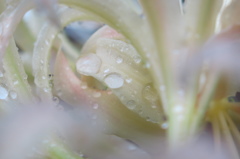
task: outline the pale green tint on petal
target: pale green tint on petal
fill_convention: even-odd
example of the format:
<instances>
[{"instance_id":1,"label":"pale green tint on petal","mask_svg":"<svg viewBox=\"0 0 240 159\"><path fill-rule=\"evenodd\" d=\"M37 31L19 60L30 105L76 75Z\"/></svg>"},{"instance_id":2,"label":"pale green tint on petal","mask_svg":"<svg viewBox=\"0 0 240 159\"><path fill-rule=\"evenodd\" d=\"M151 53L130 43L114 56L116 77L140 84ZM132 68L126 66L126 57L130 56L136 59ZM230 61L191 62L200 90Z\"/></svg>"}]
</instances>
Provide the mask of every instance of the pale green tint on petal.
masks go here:
<instances>
[{"instance_id":1,"label":"pale green tint on petal","mask_svg":"<svg viewBox=\"0 0 240 159\"><path fill-rule=\"evenodd\" d=\"M51 97L51 88L49 84L49 78L48 80L49 70L48 66L49 64L50 51L53 41L60 30L48 23L49 24L45 24L45 25L40 32L36 43L34 48L33 59L33 73L35 77L35 83L37 87L41 88L42 92L48 96ZM92 15L87 15L76 10L63 8L61 12L61 20L62 26L65 26L70 23L74 21L81 20L86 20L92 19Z\"/></svg>"},{"instance_id":2,"label":"pale green tint on petal","mask_svg":"<svg viewBox=\"0 0 240 159\"><path fill-rule=\"evenodd\" d=\"M141 63L142 60L135 50L132 46L121 41L103 38L99 38L96 45L96 55L91 54L86 55L78 60L76 64L77 70L80 74L84 73L97 79L103 83L111 89L115 95L117 95L121 102L129 109L143 117L147 120L152 122L161 123L163 119L163 115L158 97L152 83L150 76L147 71ZM94 65L99 61L100 61L99 65ZM97 66L98 70L95 69Z\"/></svg>"},{"instance_id":3,"label":"pale green tint on petal","mask_svg":"<svg viewBox=\"0 0 240 159\"><path fill-rule=\"evenodd\" d=\"M186 12L185 16L186 20L186 31L185 29L186 34L186 38L187 42L194 45L194 43L199 44L197 43L202 43L212 35L215 33L215 29L217 24L217 16L218 16L222 6L224 0L187 0L186 5Z\"/></svg>"},{"instance_id":4,"label":"pale green tint on petal","mask_svg":"<svg viewBox=\"0 0 240 159\"><path fill-rule=\"evenodd\" d=\"M92 52L96 52L96 44L98 39L101 38L105 38L118 40L122 41L127 42L127 39L122 35L115 30L110 27L106 25L107 26L104 26L94 33L87 41L84 45L81 51L81 55L82 55Z\"/></svg>"},{"instance_id":5,"label":"pale green tint on petal","mask_svg":"<svg viewBox=\"0 0 240 159\"><path fill-rule=\"evenodd\" d=\"M10 6L1 14L0 19L0 33L1 37L0 42L0 57L3 57L4 53L5 55L5 50L8 45L10 39L19 22L20 22L23 16L27 11L33 7L33 1L24 0L22 1L11 1Z\"/></svg>"},{"instance_id":6,"label":"pale green tint on petal","mask_svg":"<svg viewBox=\"0 0 240 159\"><path fill-rule=\"evenodd\" d=\"M65 147L59 143L53 142L55 143L50 143L52 144L48 146L48 150L49 156L51 159L83 159L82 157L78 156L79 155L73 153Z\"/></svg>"},{"instance_id":7,"label":"pale green tint on petal","mask_svg":"<svg viewBox=\"0 0 240 159\"><path fill-rule=\"evenodd\" d=\"M26 23L23 21L21 21L18 26L15 32L14 33L14 38L18 46L22 51L27 52L31 52L33 49L33 47L35 39L27 27Z\"/></svg>"},{"instance_id":8,"label":"pale green tint on petal","mask_svg":"<svg viewBox=\"0 0 240 159\"><path fill-rule=\"evenodd\" d=\"M141 0L142 5L145 13L145 18L149 25L151 31L149 33L154 41L153 42L152 50L147 52L149 62L151 66L152 73L154 74L155 85L163 103L164 108L166 113L168 112L169 101L170 95L170 91L173 86L173 79L171 75L172 72L170 71L172 67L171 61L170 59L175 49L179 49L181 46L177 45L179 44L180 32L178 32L182 26L182 20L181 9L179 5L179 1L175 0L163 1L165 0L153 1L154 0L149 1ZM162 90L163 86L165 88L163 92Z\"/></svg>"},{"instance_id":9,"label":"pale green tint on petal","mask_svg":"<svg viewBox=\"0 0 240 159\"><path fill-rule=\"evenodd\" d=\"M134 10L123 1L115 0L108 0L104 1L94 0L90 0L86 1L82 0L60 0L59 3L65 4L74 8L82 9L93 14L102 18L104 23L109 25L124 35L128 39L129 39L132 44L143 58L143 60L149 59L151 66L150 71L152 76L154 80L154 84L158 89L163 84L161 67L162 68L161 64L165 59L160 57L157 52L149 27L145 18L140 17ZM162 95L162 99L165 101L166 99L164 95ZM160 90L156 90L160 93L161 95ZM147 57L150 56L150 58Z\"/></svg>"},{"instance_id":10,"label":"pale green tint on petal","mask_svg":"<svg viewBox=\"0 0 240 159\"><path fill-rule=\"evenodd\" d=\"M22 62L18 53L17 48L13 39L12 39L8 48L7 49L7 53L4 58L3 61L3 66L5 71L5 75L4 75L8 82L8 84L11 90L15 91L17 93L17 97L20 102L26 104L28 104L34 101L35 100L33 94L32 94L30 86L27 80L27 76L24 70L24 68Z\"/></svg>"},{"instance_id":11,"label":"pale green tint on petal","mask_svg":"<svg viewBox=\"0 0 240 159\"><path fill-rule=\"evenodd\" d=\"M88 84L80 80L73 72L69 66L66 59L62 53L59 53L55 65L54 80L55 90L57 95L64 101L76 107L86 107L96 113L95 117L99 115L106 119L107 128L105 131L109 134L114 134L133 141L141 147L143 147L148 151L153 151L153 143L159 143L161 140L160 134L162 134L162 131L159 125L148 122L135 113L127 109L114 94L110 91L105 91L92 88L88 86ZM65 79L64 77L70 77Z\"/></svg>"},{"instance_id":12,"label":"pale green tint on petal","mask_svg":"<svg viewBox=\"0 0 240 159\"><path fill-rule=\"evenodd\" d=\"M82 53L76 64L76 68L79 73L85 75L94 77L100 81L108 87L113 90L114 94L117 95L120 100L127 108L145 118L146 120L154 122L161 123L163 119L163 114L162 107L150 76L147 69L148 65L144 63L141 57L133 47L132 45L123 41L127 41L123 36L108 26L104 26L104 27L98 30L87 42L82 50Z\"/></svg>"}]
</instances>

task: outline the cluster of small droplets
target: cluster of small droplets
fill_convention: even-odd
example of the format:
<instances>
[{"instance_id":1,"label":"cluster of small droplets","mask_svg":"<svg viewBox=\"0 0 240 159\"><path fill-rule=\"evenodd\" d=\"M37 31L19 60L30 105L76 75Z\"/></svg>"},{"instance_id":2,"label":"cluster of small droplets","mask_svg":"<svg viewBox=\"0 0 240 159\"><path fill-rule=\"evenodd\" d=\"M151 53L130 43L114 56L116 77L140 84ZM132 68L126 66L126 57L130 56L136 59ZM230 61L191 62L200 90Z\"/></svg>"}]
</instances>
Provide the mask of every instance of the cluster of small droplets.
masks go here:
<instances>
[{"instance_id":1,"label":"cluster of small droplets","mask_svg":"<svg viewBox=\"0 0 240 159\"><path fill-rule=\"evenodd\" d=\"M13 100L17 99L17 93L16 92L12 90L8 90L7 86L3 84L0 84L0 100L8 100L9 98Z\"/></svg>"}]
</instances>

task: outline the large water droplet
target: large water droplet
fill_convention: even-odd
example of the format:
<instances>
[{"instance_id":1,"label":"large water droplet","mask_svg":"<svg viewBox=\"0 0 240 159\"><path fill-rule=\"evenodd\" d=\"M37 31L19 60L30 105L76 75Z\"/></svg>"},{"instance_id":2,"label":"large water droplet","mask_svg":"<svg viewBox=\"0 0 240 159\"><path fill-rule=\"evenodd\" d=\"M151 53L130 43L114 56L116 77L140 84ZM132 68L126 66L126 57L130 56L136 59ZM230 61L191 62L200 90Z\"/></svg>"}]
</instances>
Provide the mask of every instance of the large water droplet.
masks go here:
<instances>
[{"instance_id":1,"label":"large water droplet","mask_svg":"<svg viewBox=\"0 0 240 159\"><path fill-rule=\"evenodd\" d=\"M129 100L126 104L128 108L132 110L136 108L137 105L135 101L133 100Z\"/></svg>"},{"instance_id":2,"label":"large water droplet","mask_svg":"<svg viewBox=\"0 0 240 159\"><path fill-rule=\"evenodd\" d=\"M116 73L112 73L112 74L107 75L105 79L104 80L104 81L107 85L109 88L113 88L114 89L122 87L124 83L124 79L121 77L122 76Z\"/></svg>"},{"instance_id":3,"label":"large water droplet","mask_svg":"<svg viewBox=\"0 0 240 159\"><path fill-rule=\"evenodd\" d=\"M86 75L90 75L98 73L99 70L102 63L101 59L95 54L92 54L92 53L88 55L79 59L76 64L77 71L82 74Z\"/></svg>"},{"instance_id":4,"label":"large water droplet","mask_svg":"<svg viewBox=\"0 0 240 159\"><path fill-rule=\"evenodd\" d=\"M0 85L0 99L6 99L8 96L9 92L8 91L4 86Z\"/></svg>"}]
</instances>

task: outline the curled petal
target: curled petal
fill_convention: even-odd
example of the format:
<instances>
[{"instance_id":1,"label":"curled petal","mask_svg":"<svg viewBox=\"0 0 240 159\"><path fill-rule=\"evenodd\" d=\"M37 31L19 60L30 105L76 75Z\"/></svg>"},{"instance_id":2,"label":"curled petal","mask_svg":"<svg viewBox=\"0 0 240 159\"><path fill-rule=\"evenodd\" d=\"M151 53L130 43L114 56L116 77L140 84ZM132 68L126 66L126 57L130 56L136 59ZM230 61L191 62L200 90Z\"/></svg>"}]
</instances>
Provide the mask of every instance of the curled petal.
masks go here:
<instances>
[{"instance_id":1,"label":"curled petal","mask_svg":"<svg viewBox=\"0 0 240 159\"><path fill-rule=\"evenodd\" d=\"M71 70L63 54L58 54L55 70L54 84L56 87L56 92L59 97L66 102L79 107L79 106L87 108L95 112L97 116L100 116L106 119L108 127L106 131L111 134L115 134L120 136L131 140L150 151L150 147L154 145L149 143L155 143L152 139L160 140L157 134L161 133L160 127L155 124L146 121L131 111L127 109L111 91L96 90L88 86L87 83L81 81L77 77ZM70 77L68 78L62 78L64 77ZM144 138L141 134L144 134Z\"/></svg>"}]
</instances>

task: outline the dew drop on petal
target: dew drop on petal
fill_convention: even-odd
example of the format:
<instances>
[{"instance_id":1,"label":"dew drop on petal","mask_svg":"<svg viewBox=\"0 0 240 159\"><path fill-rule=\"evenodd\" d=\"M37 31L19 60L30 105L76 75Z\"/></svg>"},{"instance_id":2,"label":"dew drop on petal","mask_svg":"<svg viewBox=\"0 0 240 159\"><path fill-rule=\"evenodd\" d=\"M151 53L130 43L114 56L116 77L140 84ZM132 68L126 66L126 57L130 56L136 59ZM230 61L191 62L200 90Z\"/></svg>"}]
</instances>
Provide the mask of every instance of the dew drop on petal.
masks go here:
<instances>
[{"instance_id":1,"label":"dew drop on petal","mask_svg":"<svg viewBox=\"0 0 240 159\"><path fill-rule=\"evenodd\" d=\"M81 83L81 87L82 89L86 89L88 87L86 83Z\"/></svg>"},{"instance_id":2,"label":"dew drop on petal","mask_svg":"<svg viewBox=\"0 0 240 159\"><path fill-rule=\"evenodd\" d=\"M111 70L108 68L104 70L104 73L107 73Z\"/></svg>"},{"instance_id":3,"label":"dew drop on petal","mask_svg":"<svg viewBox=\"0 0 240 159\"><path fill-rule=\"evenodd\" d=\"M135 63L139 64L141 61L141 57L136 55L136 56L133 57Z\"/></svg>"},{"instance_id":4,"label":"dew drop on petal","mask_svg":"<svg viewBox=\"0 0 240 159\"><path fill-rule=\"evenodd\" d=\"M99 105L98 104L94 104L93 107L93 109L98 109Z\"/></svg>"},{"instance_id":5,"label":"dew drop on petal","mask_svg":"<svg viewBox=\"0 0 240 159\"><path fill-rule=\"evenodd\" d=\"M155 105L150 106L154 109L156 109L158 107Z\"/></svg>"},{"instance_id":6,"label":"dew drop on petal","mask_svg":"<svg viewBox=\"0 0 240 159\"><path fill-rule=\"evenodd\" d=\"M101 97L101 92L94 92L93 95L93 97L97 98Z\"/></svg>"},{"instance_id":7,"label":"dew drop on petal","mask_svg":"<svg viewBox=\"0 0 240 159\"><path fill-rule=\"evenodd\" d=\"M14 91L10 91L9 94L11 99L16 99L17 97L17 93Z\"/></svg>"},{"instance_id":8,"label":"dew drop on petal","mask_svg":"<svg viewBox=\"0 0 240 159\"><path fill-rule=\"evenodd\" d=\"M143 88L143 92L142 93L144 98L151 102L153 102L157 101L158 97L156 93L152 87L151 85L148 85Z\"/></svg>"},{"instance_id":9,"label":"dew drop on petal","mask_svg":"<svg viewBox=\"0 0 240 159\"><path fill-rule=\"evenodd\" d=\"M127 148L129 151L133 151L137 149L137 146L133 144L130 143L127 147Z\"/></svg>"},{"instance_id":10,"label":"dew drop on petal","mask_svg":"<svg viewBox=\"0 0 240 159\"><path fill-rule=\"evenodd\" d=\"M162 123L161 128L163 129L167 129L168 128L168 124L169 123L166 122Z\"/></svg>"},{"instance_id":11,"label":"dew drop on petal","mask_svg":"<svg viewBox=\"0 0 240 159\"><path fill-rule=\"evenodd\" d=\"M104 80L104 81L109 88L113 88L114 89L122 87L124 83L124 79L121 77L122 76L116 73L112 73L112 74L107 75L105 79Z\"/></svg>"},{"instance_id":12,"label":"dew drop on petal","mask_svg":"<svg viewBox=\"0 0 240 159\"><path fill-rule=\"evenodd\" d=\"M0 85L0 99L6 99L8 96L9 92L8 91L4 86Z\"/></svg>"},{"instance_id":13,"label":"dew drop on petal","mask_svg":"<svg viewBox=\"0 0 240 159\"><path fill-rule=\"evenodd\" d=\"M132 82L132 78L127 78L126 81L127 83L131 83Z\"/></svg>"},{"instance_id":14,"label":"dew drop on petal","mask_svg":"<svg viewBox=\"0 0 240 159\"><path fill-rule=\"evenodd\" d=\"M184 111L184 107L181 105L175 105L173 109L174 112L177 113L182 113Z\"/></svg>"},{"instance_id":15,"label":"dew drop on petal","mask_svg":"<svg viewBox=\"0 0 240 159\"><path fill-rule=\"evenodd\" d=\"M116 62L119 64L123 62L123 58L121 57L117 57Z\"/></svg>"},{"instance_id":16,"label":"dew drop on petal","mask_svg":"<svg viewBox=\"0 0 240 159\"><path fill-rule=\"evenodd\" d=\"M99 70L101 66L102 62L100 58L95 54L90 54L86 56L79 59L76 64L77 71L82 74L86 75L90 75L98 73Z\"/></svg>"},{"instance_id":17,"label":"dew drop on petal","mask_svg":"<svg viewBox=\"0 0 240 159\"><path fill-rule=\"evenodd\" d=\"M129 100L126 104L128 108L132 110L136 108L137 105L135 101L133 100Z\"/></svg>"}]
</instances>

